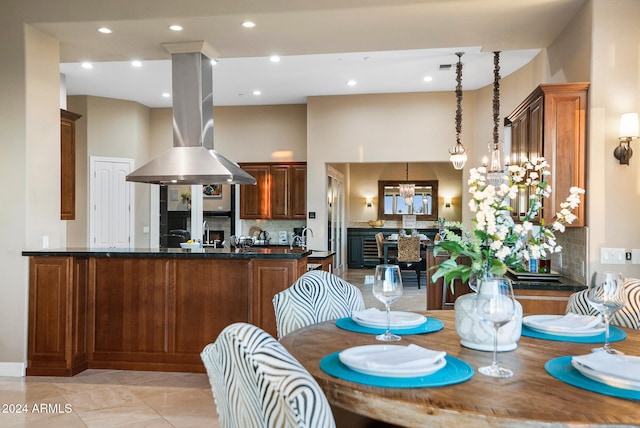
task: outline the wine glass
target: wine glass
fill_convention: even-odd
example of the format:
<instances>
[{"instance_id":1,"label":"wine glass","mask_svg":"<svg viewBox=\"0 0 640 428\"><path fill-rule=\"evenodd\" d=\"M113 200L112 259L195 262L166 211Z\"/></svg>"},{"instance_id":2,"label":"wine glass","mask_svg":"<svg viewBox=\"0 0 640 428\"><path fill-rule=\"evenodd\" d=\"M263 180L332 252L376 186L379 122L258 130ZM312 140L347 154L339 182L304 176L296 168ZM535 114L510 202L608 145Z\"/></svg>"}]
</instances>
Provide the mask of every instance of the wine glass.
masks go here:
<instances>
[{"instance_id":1,"label":"wine glass","mask_svg":"<svg viewBox=\"0 0 640 428\"><path fill-rule=\"evenodd\" d=\"M390 305L401 297L403 292L401 273L398 265L383 264L376 266L372 291L375 298L385 304L386 310L387 326L386 333L375 336L378 341L400 341L401 337L390 332Z\"/></svg>"},{"instance_id":2,"label":"wine glass","mask_svg":"<svg viewBox=\"0 0 640 428\"><path fill-rule=\"evenodd\" d=\"M612 314L625 306L625 299L622 274L608 271L601 273L594 272L590 282L587 294L587 299L590 305L603 315L605 326L605 341L603 347L593 349L593 351L605 351L612 354L622 354L622 352L615 350L609 343L610 318Z\"/></svg>"},{"instance_id":3,"label":"wine glass","mask_svg":"<svg viewBox=\"0 0 640 428\"><path fill-rule=\"evenodd\" d=\"M476 311L481 320L493 324L494 330L493 363L489 366L479 367L478 371L483 374L494 377L511 377L514 373L510 370L502 367L498 364L497 357L497 352L498 332L499 328L513 319L515 315L515 307L513 291L511 283L507 278L486 278L478 282L478 288L476 298Z\"/></svg>"}]
</instances>

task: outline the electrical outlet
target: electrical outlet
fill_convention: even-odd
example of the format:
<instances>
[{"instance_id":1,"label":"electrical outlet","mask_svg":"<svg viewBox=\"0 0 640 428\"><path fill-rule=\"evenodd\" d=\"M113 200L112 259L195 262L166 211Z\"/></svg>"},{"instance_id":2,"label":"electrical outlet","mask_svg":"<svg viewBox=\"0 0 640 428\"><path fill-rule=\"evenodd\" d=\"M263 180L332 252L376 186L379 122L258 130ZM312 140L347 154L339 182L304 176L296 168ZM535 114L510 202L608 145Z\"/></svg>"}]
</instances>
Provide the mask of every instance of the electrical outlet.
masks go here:
<instances>
[{"instance_id":1,"label":"electrical outlet","mask_svg":"<svg viewBox=\"0 0 640 428\"><path fill-rule=\"evenodd\" d=\"M632 264L640 264L640 249L632 249L631 252L632 257L631 258Z\"/></svg>"},{"instance_id":2,"label":"electrical outlet","mask_svg":"<svg viewBox=\"0 0 640 428\"><path fill-rule=\"evenodd\" d=\"M625 248L601 248L601 264L625 264Z\"/></svg>"}]
</instances>

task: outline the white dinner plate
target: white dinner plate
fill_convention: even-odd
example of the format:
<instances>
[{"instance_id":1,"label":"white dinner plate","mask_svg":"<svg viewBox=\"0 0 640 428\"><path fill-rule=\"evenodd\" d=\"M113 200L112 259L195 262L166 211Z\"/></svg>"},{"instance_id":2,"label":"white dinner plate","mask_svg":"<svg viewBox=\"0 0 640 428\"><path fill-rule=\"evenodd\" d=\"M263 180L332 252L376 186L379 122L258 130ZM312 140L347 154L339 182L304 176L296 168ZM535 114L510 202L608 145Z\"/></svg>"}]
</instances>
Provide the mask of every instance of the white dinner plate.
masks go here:
<instances>
[{"instance_id":1,"label":"white dinner plate","mask_svg":"<svg viewBox=\"0 0 640 428\"><path fill-rule=\"evenodd\" d=\"M593 336L605 332L605 326L589 329L573 329L561 327L551 326L546 327L535 324L535 321L545 321L564 317L561 315L531 315L523 318L522 323L524 325L532 330L548 334L564 336L580 337Z\"/></svg>"},{"instance_id":2,"label":"white dinner plate","mask_svg":"<svg viewBox=\"0 0 640 428\"><path fill-rule=\"evenodd\" d=\"M579 362L572 359L571 362L572 366L584 376L601 383L618 388L640 391L640 382L637 381L619 377L611 374L606 374L595 370Z\"/></svg>"},{"instance_id":3,"label":"white dinner plate","mask_svg":"<svg viewBox=\"0 0 640 428\"><path fill-rule=\"evenodd\" d=\"M392 322L390 327L396 330L415 328L423 324L428 319L424 316L416 313L399 311L391 311L391 318ZM362 326L372 328L387 328L386 315L385 311L380 312L385 315L378 320L361 319L353 315L351 320ZM401 323L393 323L394 319L402 319Z\"/></svg>"},{"instance_id":4,"label":"white dinner plate","mask_svg":"<svg viewBox=\"0 0 640 428\"><path fill-rule=\"evenodd\" d=\"M418 367L403 368L391 365L382 367L371 368L366 365L366 360L359 362L346 362L348 357L360 357L372 353L377 353L388 350L389 351L396 350L404 347L400 345L364 345L346 349L338 354L340 361L352 370L365 374L377 376L404 378L425 376L434 373L444 367L447 364L445 358L440 359L434 363L422 365Z\"/></svg>"}]
</instances>

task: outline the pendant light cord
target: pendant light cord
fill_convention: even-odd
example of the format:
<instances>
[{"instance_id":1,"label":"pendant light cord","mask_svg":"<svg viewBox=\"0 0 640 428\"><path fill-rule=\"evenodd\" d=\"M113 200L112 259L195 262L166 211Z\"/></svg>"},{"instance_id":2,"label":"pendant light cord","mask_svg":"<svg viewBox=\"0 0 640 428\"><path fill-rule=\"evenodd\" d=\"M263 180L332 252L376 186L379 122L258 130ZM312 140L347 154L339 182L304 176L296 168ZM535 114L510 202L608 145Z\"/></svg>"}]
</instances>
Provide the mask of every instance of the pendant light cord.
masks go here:
<instances>
[{"instance_id":1,"label":"pendant light cord","mask_svg":"<svg viewBox=\"0 0 640 428\"><path fill-rule=\"evenodd\" d=\"M457 52L456 54L458 57L458 62L456 66L456 82L457 82L455 91L457 104L455 121L456 129L456 140L457 144L461 144L460 137L462 126L462 67L461 56L465 53L461 52Z\"/></svg>"},{"instance_id":2,"label":"pendant light cord","mask_svg":"<svg viewBox=\"0 0 640 428\"><path fill-rule=\"evenodd\" d=\"M498 130L499 126L499 119L500 101L499 97L500 93L500 67L499 62L500 52L496 51L494 54L494 78L493 101L493 119L494 123L493 132L493 138L494 150L498 150L499 140L499 134Z\"/></svg>"}]
</instances>

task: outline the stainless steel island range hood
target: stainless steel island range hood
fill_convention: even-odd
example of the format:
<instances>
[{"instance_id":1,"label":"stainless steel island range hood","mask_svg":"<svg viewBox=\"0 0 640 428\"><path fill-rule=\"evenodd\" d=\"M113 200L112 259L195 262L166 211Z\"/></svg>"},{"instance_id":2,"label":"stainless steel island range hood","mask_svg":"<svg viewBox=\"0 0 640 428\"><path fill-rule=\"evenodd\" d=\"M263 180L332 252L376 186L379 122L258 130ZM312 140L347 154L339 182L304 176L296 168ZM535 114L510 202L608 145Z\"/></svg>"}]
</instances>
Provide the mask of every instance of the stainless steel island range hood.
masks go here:
<instances>
[{"instance_id":1,"label":"stainless steel island range hood","mask_svg":"<svg viewBox=\"0 0 640 428\"><path fill-rule=\"evenodd\" d=\"M126 176L127 181L157 184L256 184L256 180L237 165L214 150L213 143L212 68L209 57L218 56L206 42L192 42L190 43L172 43L163 45L172 55L173 139L173 148L167 151Z\"/></svg>"}]
</instances>

